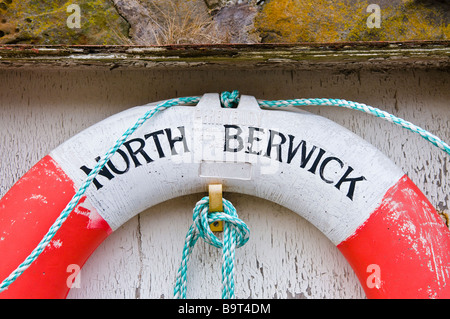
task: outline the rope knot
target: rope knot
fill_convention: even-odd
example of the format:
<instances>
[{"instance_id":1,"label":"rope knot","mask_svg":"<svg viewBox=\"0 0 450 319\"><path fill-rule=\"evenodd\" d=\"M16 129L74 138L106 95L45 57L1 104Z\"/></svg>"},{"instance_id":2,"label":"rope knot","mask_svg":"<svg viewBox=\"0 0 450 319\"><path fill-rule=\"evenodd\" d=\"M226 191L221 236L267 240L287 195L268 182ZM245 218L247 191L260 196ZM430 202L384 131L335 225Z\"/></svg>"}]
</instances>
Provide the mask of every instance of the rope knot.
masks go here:
<instances>
[{"instance_id":1,"label":"rope knot","mask_svg":"<svg viewBox=\"0 0 450 319\"><path fill-rule=\"evenodd\" d=\"M209 197L207 196L196 203L193 213L193 221L199 236L204 239L206 243L218 248L223 248L227 237L227 232L231 232L231 236L236 238L236 248L242 247L249 240L249 230L246 224L240 219L239 219L235 208L232 203L225 199L223 199L223 204L224 212L209 212ZM212 232L209 225L217 221L224 221L224 240L222 241Z\"/></svg>"},{"instance_id":2,"label":"rope knot","mask_svg":"<svg viewBox=\"0 0 450 319\"><path fill-rule=\"evenodd\" d=\"M239 91L235 90L234 90L231 92L225 91L220 94L220 98L222 106L222 107L229 108L236 108L238 105L240 98L240 96Z\"/></svg>"},{"instance_id":3,"label":"rope knot","mask_svg":"<svg viewBox=\"0 0 450 319\"><path fill-rule=\"evenodd\" d=\"M174 290L174 298L186 298L186 282L187 264L194 245L199 237L203 238L208 244L218 248L222 248L222 299L234 298L234 271L235 249L243 246L249 239L250 232L247 226L238 216L235 207L227 200L222 198L224 212L209 212L209 197L206 196L196 203L193 213L193 222L186 236L185 243L183 250L181 264L177 274L176 282ZM210 228L210 224L220 220L224 221L223 241L219 240L213 233Z\"/></svg>"}]
</instances>

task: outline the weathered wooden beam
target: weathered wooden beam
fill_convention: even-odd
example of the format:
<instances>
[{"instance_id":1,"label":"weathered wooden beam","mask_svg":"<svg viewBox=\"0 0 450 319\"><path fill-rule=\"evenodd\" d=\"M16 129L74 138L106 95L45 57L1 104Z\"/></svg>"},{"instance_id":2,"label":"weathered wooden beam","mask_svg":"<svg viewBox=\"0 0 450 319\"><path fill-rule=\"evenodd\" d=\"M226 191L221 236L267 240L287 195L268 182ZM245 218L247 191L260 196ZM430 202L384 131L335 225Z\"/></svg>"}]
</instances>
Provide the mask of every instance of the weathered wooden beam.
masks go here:
<instances>
[{"instance_id":1,"label":"weathered wooden beam","mask_svg":"<svg viewBox=\"0 0 450 319\"><path fill-rule=\"evenodd\" d=\"M9 67L88 67L92 66L110 68L124 67L129 68L187 68L191 67L202 68L246 68L250 67L259 69L274 68L304 69L327 68L402 68L406 67L423 68L450 68L450 41L410 41L408 42L355 42L321 43L271 44L238 44L143 46L122 45L116 46L74 45L0 45L0 68Z\"/></svg>"}]
</instances>

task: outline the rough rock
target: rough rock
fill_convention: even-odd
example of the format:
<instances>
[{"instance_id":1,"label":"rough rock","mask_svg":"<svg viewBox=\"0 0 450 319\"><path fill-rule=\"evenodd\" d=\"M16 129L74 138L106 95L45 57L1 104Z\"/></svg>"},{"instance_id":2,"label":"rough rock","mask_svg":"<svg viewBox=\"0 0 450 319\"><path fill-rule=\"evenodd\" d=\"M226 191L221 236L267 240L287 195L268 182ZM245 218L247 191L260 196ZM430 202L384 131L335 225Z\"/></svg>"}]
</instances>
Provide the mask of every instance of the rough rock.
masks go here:
<instances>
[{"instance_id":1,"label":"rough rock","mask_svg":"<svg viewBox=\"0 0 450 319\"><path fill-rule=\"evenodd\" d=\"M238 4L226 6L222 8L215 14L214 19L219 29L227 35L228 42L235 43L259 43L260 39L259 34L255 31L254 20L258 12L255 6L245 3L243 4Z\"/></svg>"},{"instance_id":2,"label":"rough rock","mask_svg":"<svg viewBox=\"0 0 450 319\"><path fill-rule=\"evenodd\" d=\"M102 0L91 1L87 0L78 0L72 3L60 0L48 0L44 1L32 0L0 0L0 43L7 44L23 43L40 44L92 44L96 45L111 44L120 44L127 43L129 25L118 13L111 2ZM80 27L69 27L67 20L73 12L66 9L71 4L77 4L80 9Z\"/></svg>"},{"instance_id":3,"label":"rough rock","mask_svg":"<svg viewBox=\"0 0 450 319\"><path fill-rule=\"evenodd\" d=\"M224 38L222 33L218 31L207 6L204 0L146 0L142 1L134 0L112 0L118 11L131 25L130 34L130 39L134 44L145 45L186 44L211 43L218 43L223 42Z\"/></svg>"}]
</instances>

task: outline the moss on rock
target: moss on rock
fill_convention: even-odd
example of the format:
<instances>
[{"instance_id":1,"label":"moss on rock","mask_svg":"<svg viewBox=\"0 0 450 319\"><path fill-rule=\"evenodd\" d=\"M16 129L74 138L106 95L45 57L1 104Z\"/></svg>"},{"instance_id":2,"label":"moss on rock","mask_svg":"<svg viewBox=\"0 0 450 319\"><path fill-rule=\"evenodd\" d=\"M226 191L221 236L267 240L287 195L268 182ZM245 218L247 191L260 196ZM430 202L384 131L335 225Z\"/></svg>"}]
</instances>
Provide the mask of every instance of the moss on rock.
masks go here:
<instances>
[{"instance_id":1,"label":"moss on rock","mask_svg":"<svg viewBox=\"0 0 450 319\"><path fill-rule=\"evenodd\" d=\"M66 44L70 45L81 44L91 44L95 45L128 43L128 32L129 26L126 20L119 15L111 2L107 0L96 0L92 1L84 0L71 1L55 0L2 0L0 6L0 43L12 44L16 43L39 44ZM80 27L70 27L66 21L74 11L66 10L70 4L78 5L80 9Z\"/></svg>"},{"instance_id":2,"label":"moss on rock","mask_svg":"<svg viewBox=\"0 0 450 319\"><path fill-rule=\"evenodd\" d=\"M337 1L315 0L272 0L266 3L256 18L255 25L262 37L262 42L327 42L350 41L397 41L420 40L450 40L450 33L449 18L445 14L445 10L439 7L446 4L430 4L422 1L406 0L380 1L381 27L368 28L367 21L372 12L366 10L373 1L361 0L341 0Z\"/></svg>"},{"instance_id":3,"label":"moss on rock","mask_svg":"<svg viewBox=\"0 0 450 319\"><path fill-rule=\"evenodd\" d=\"M369 28L367 21L372 12L367 12L368 5L375 2L370 0L268 0L264 1L254 0L78 0L0 0L0 43L7 44L23 43L30 44L104 45L125 44L150 45L224 43L257 43L261 42L274 43L368 41L450 40L450 4L446 2L426 0L376 0L381 9L381 27ZM67 22L72 13L68 8L72 3L80 7L80 27L71 28Z\"/></svg>"}]
</instances>

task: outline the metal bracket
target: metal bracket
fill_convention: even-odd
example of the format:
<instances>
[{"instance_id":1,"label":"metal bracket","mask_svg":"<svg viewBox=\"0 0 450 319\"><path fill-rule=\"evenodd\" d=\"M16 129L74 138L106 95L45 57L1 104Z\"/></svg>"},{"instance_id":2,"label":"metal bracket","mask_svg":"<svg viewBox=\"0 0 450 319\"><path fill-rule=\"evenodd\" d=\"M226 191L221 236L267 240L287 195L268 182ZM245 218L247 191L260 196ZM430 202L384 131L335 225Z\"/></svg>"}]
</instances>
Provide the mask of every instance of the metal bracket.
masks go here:
<instances>
[{"instance_id":1,"label":"metal bracket","mask_svg":"<svg viewBox=\"0 0 450 319\"><path fill-rule=\"evenodd\" d=\"M222 184L210 184L209 187L209 212L223 212L222 191ZM216 231L220 232L223 231L223 221L217 221L211 224L210 225L211 231Z\"/></svg>"}]
</instances>

